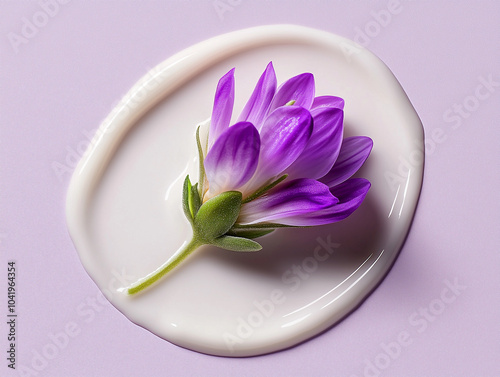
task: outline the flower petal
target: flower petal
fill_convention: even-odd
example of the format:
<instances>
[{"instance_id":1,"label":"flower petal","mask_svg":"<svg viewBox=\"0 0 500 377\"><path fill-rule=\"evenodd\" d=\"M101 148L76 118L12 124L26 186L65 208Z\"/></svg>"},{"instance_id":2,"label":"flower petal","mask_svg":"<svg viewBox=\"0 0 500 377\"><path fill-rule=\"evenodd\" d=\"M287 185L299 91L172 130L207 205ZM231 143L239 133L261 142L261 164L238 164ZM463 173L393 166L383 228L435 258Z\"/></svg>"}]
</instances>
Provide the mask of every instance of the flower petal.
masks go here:
<instances>
[{"instance_id":1,"label":"flower petal","mask_svg":"<svg viewBox=\"0 0 500 377\"><path fill-rule=\"evenodd\" d=\"M322 177L330 171L338 156L341 147L343 134L343 113L342 109L325 107L316 109L311 111L313 118L313 132L303 152L286 171L290 178L310 178L317 179Z\"/></svg>"},{"instance_id":2,"label":"flower petal","mask_svg":"<svg viewBox=\"0 0 500 377\"><path fill-rule=\"evenodd\" d=\"M363 164L368 157L373 147L373 142L371 138L362 136L357 136L344 139L339 155L332 169L325 176L320 179L320 181L326 184L330 187L337 185L345 181L353 175Z\"/></svg>"},{"instance_id":3,"label":"flower petal","mask_svg":"<svg viewBox=\"0 0 500 377\"><path fill-rule=\"evenodd\" d=\"M353 178L329 190L339 201L338 203L325 209L322 209L313 213L308 213L287 222L287 225L304 226L311 226L328 224L340 221L346 218L356 210L362 203L371 185L368 180L361 178Z\"/></svg>"},{"instance_id":4,"label":"flower petal","mask_svg":"<svg viewBox=\"0 0 500 377\"><path fill-rule=\"evenodd\" d=\"M309 179L299 179L281 184L265 195L250 202L243 204L240 213L237 223L244 224L252 224L264 222L270 222L288 225L293 223L303 215L330 207L337 203L338 199L333 196L327 186L315 180Z\"/></svg>"},{"instance_id":5,"label":"flower petal","mask_svg":"<svg viewBox=\"0 0 500 377\"><path fill-rule=\"evenodd\" d=\"M250 122L240 122L228 128L215 142L204 161L205 172L209 183L209 190L208 197L212 197L222 192L236 189L244 185L253 175L257 167L260 147L260 138L257 130Z\"/></svg>"},{"instance_id":6,"label":"flower petal","mask_svg":"<svg viewBox=\"0 0 500 377\"><path fill-rule=\"evenodd\" d=\"M309 110L314 100L315 89L314 76L310 73L304 73L291 78L282 84L278 89L274 97L269 110L271 112L293 100L295 101L294 106L301 106Z\"/></svg>"},{"instance_id":7,"label":"flower petal","mask_svg":"<svg viewBox=\"0 0 500 377\"><path fill-rule=\"evenodd\" d=\"M312 105L311 108L312 109L327 107L342 109L343 111L344 107L344 101L342 98L334 96L317 96L319 97L315 97Z\"/></svg>"},{"instance_id":8,"label":"flower petal","mask_svg":"<svg viewBox=\"0 0 500 377\"><path fill-rule=\"evenodd\" d=\"M209 148L213 145L215 141L229 126L232 114L234 102L234 72L235 68L233 68L219 80L216 91L210 126L209 137Z\"/></svg>"},{"instance_id":9,"label":"flower petal","mask_svg":"<svg viewBox=\"0 0 500 377\"><path fill-rule=\"evenodd\" d=\"M287 106L276 109L265 121L263 127L260 133L261 139L261 146L257 171L245 191L251 193L281 173L294 162L297 157L302 153L312 133L312 117L308 110L297 106Z\"/></svg>"},{"instance_id":10,"label":"flower petal","mask_svg":"<svg viewBox=\"0 0 500 377\"><path fill-rule=\"evenodd\" d=\"M259 131L268 112L269 106L276 90L277 82L275 72L271 61L261 76L251 96L240 115L237 121L247 121L253 123Z\"/></svg>"}]
</instances>

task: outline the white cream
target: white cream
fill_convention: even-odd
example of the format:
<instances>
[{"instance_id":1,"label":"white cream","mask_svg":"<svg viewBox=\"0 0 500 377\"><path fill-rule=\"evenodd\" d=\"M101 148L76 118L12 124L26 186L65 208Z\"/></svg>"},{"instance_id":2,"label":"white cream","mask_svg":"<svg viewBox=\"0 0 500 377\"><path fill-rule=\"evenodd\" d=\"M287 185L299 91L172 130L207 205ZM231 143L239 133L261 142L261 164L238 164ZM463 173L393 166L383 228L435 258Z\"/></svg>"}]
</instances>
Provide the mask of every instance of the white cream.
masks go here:
<instances>
[{"instance_id":1,"label":"white cream","mask_svg":"<svg viewBox=\"0 0 500 377\"><path fill-rule=\"evenodd\" d=\"M350 41L335 35L299 26L279 25L242 30L211 39L186 49L157 66L136 84L102 125L72 177L67 199L67 219L70 233L86 270L113 305L137 324L178 345L204 353L233 356L257 355L289 347L315 335L334 324L356 307L376 286L388 271L405 240L416 206L423 175L423 129L417 114L393 74L375 55ZM208 247L199 249L174 271L152 288L134 297L125 296L120 290L159 267L190 237L190 227L181 210L181 188L186 173L197 181L197 156L194 135L196 126L210 116L217 80L232 67L236 67L235 118L239 113L268 61L273 61L279 82L299 73L312 72L316 79L317 95L336 95L345 98L345 135L368 135L375 141L372 154L359 175L370 180L373 186L361 208L347 220L331 225L307 229L281 230L261 240L265 249L257 253L235 253Z\"/></svg>"}]
</instances>

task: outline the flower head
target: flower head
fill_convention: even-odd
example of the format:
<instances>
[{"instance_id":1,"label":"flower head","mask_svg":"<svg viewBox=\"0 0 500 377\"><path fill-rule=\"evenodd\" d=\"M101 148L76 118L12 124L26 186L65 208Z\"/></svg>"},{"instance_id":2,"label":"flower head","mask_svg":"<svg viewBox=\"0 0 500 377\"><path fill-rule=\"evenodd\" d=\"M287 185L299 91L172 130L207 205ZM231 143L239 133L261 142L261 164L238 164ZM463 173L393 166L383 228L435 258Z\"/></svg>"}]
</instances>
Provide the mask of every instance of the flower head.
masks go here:
<instances>
[{"instance_id":1,"label":"flower head","mask_svg":"<svg viewBox=\"0 0 500 377\"><path fill-rule=\"evenodd\" d=\"M254 239L270 233L279 227L298 226L302 227L333 223L346 218L360 206L370 187L370 182L362 178L350 178L358 171L370 154L373 144L370 138L362 136L343 138L343 117L344 99L333 96L315 96L315 82L312 73L304 73L291 78L278 87L273 65L269 63L236 121L232 124L235 89L234 67L218 81L207 140L200 140L198 128L197 135L200 169L199 182L193 186L188 176L185 180L183 190L183 205L184 211L193 228L193 239L157 270L129 288L127 293L134 294L151 285L176 266L200 245L209 244L235 251L256 251L262 248Z\"/></svg>"},{"instance_id":2,"label":"flower head","mask_svg":"<svg viewBox=\"0 0 500 377\"><path fill-rule=\"evenodd\" d=\"M332 96L315 96L315 82L312 74L304 73L289 79L276 89L276 78L272 63L269 63L259 80L250 98L235 124L230 126L234 97L234 68L222 77L216 90L213 113L218 115L210 123L208 150L204 163L207 181L202 196L205 201L226 191L236 190L242 192L243 202L236 224L245 225L264 223L299 226L321 225L338 221L348 216L359 207L370 187L369 180L351 177L362 165L370 153L373 144L370 138L361 136L343 139L343 112L344 102L341 98ZM283 181L254 199L246 202L256 191L271 184L282 176L287 176Z\"/></svg>"}]
</instances>

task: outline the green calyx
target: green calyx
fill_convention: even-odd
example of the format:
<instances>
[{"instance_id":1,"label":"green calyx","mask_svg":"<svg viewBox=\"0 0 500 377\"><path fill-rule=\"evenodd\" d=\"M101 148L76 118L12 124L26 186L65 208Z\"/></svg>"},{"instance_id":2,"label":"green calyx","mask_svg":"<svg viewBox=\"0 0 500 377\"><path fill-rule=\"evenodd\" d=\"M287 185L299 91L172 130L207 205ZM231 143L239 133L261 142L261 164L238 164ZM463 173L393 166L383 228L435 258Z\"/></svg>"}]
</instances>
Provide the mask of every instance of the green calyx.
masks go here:
<instances>
[{"instance_id":1,"label":"green calyx","mask_svg":"<svg viewBox=\"0 0 500 377\"><path fill-rule=\"evenodd\" d=\"M261 249L261 245L250 239L261 236L254 232L234 232L232 229L239 215L242 203L242 196L241 192L235 191L230 191L224 192L210 199L201 205L196 187L192 186L188 175L184 181L183 202L184 211L193 228L193 240L200 244L204 244L213 245L227 250L248 252L251 251L257 251ZM266 232L258 232L262 235L270 233L267 229Z\"/></svg>"},{"instance_id":2,"label":"green calyx","mask_svg":"<svg viewBox=\"0 0 500 377\"><path fill-rule=\"evenodd\" d=\"M194 216L193 223L193 228L194 236L205 243L210 243L215 239L223 235L233 226L237 219L240 211L242 199L242 194L237 191L228 191L220 194L208 200L202 205Z\"/></svg>"}]
</instances>

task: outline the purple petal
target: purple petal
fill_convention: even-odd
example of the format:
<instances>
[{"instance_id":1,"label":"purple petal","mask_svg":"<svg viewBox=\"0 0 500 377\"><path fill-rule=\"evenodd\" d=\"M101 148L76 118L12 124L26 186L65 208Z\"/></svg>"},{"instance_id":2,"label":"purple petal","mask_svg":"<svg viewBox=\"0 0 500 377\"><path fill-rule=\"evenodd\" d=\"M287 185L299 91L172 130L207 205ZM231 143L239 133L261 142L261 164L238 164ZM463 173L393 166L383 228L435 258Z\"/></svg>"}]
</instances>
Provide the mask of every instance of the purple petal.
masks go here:
<instances>
[{"instance_id":1,"label":"purple petal","mask_svg":"<svg viewBox=\"0 0 500 377\"><path fill-rule=\"evenodd\" d=\"M336 108L330 108L318 108L311 111L313 118L313 132L303 152L286 171L292 179L299 178L309 178L318 179L328 173L336 161L339 154L342 142L343 132L343 110Z\"/></svg>"},{"instance_id":2,"label":"purple petal","mask_svg":"<svg viewBox=\"0 0 500 377\"><path fill-rule=\"evenodd\" d=\"M373 147L373 142L371 138L362 136L357 136L344 139L339 155L332 169L325 176L320 179L320 181L326 184L330 187L337 185L345 181L358 171L368 157Z\"/></svg>"},{"instance_id":3,"label":"purple petal","mask_svg":"<svg viewBox=\"0 0 500 377\"><path fill-rule=\"evenodd\" d=\"M312 117L308 110L301 107L293 106L280 107L270 115L265 121L262 129L260 133L261 139L261 145L259 159L259 164L255 175L246 191L253 191L277 176L293 163L298 156L302 153L312 133Z\"/></svg>"},{"instance_id":4,"label":"purple petal","mask_svg":"<svg viewBox=\"0 0 500 377\"><path fill-rule=\"evenodd\" d=\"M304 73L291 78L282 84L278 89L271 104L269 112L271 112L293 100L295 101L294 105L303 107L309 110L314 100L315 89L314 76L310 73Z\"/></svg>"},{"instance_id":5,"label":"purple petal","mask_svg":"<svg viewBox=\"0 0 500 377\"><path fill-rule=\"evenodd\" d=\"M251 224L263 222L270 222L288 225L295 222L303 215L330 207L337 203L338 199L333 196L327 186L315 180L309 179L298 179L279 185L267 194L250 202L243 205L237 222L243 224Z\"/></svg>"},{"instance_id":6,"label":"purple petal","mask_svg":"<svg viewBox=\"0 0 500 377\"><path fill-rule=\"evenodd\" d=\"M233 68L219 80L216 91L209 132L209 148L213 145L215 141L229 126L232 114L234 102L234 68Z\"/></svg>"},{"instance_id":7,"label":"purple petal","mask_svg":"<svg viewBox=\"0 0 500 377\"><path fill-rule=\"evenodd\" d=\"M267 115L270 103L275 93L277 84L276 77L272 62L270 62L261 76L249 100L245 106L238 119L238 121L247 121L252 123L260 130L266 115Z\"/></svg>"},{"instance_id":8,"label":"purple petal","mask_svg":"<svg viewBox=\"0 0 500 377\"><path fill-rule=\"evenodd\" d=\"M308 213L296 218L291 221L287 222L287 225L304 226L311 226L329 224L345 219L359 207L363 201L371 185L368 180L361 178L353 178L337 186L330 190L333 195L338 198L339 202L325 209L322 209L313 213Z\"/></svg>"},{"instance_id":9,"label":"purple petal","mask_svg":"<svg viewBox=\"0 0 500 377\"><path fill-rule=\"evenodd\" d=\"M333 108L344 109L344 101L342 98L334 96L319 96L314 98L313 105L312 103L311 109L322 108L326 107Z\"/></svg>"},{"instance_id":10,"label":"purple petal","mask_svg":"<svg viewBox=\"0 0 500 377\"><path fill-rule=\"evenodd\" d=\"M215 142L213 146L208 153L204 161L205 172L209 183L209 188L210 196L214 196L220 192L237 189L246 183L253 175L257 167L260 147L260 140L258 132L254 126L248 122L240 122L228 128Z\"/></svg>"}]
</instances>

